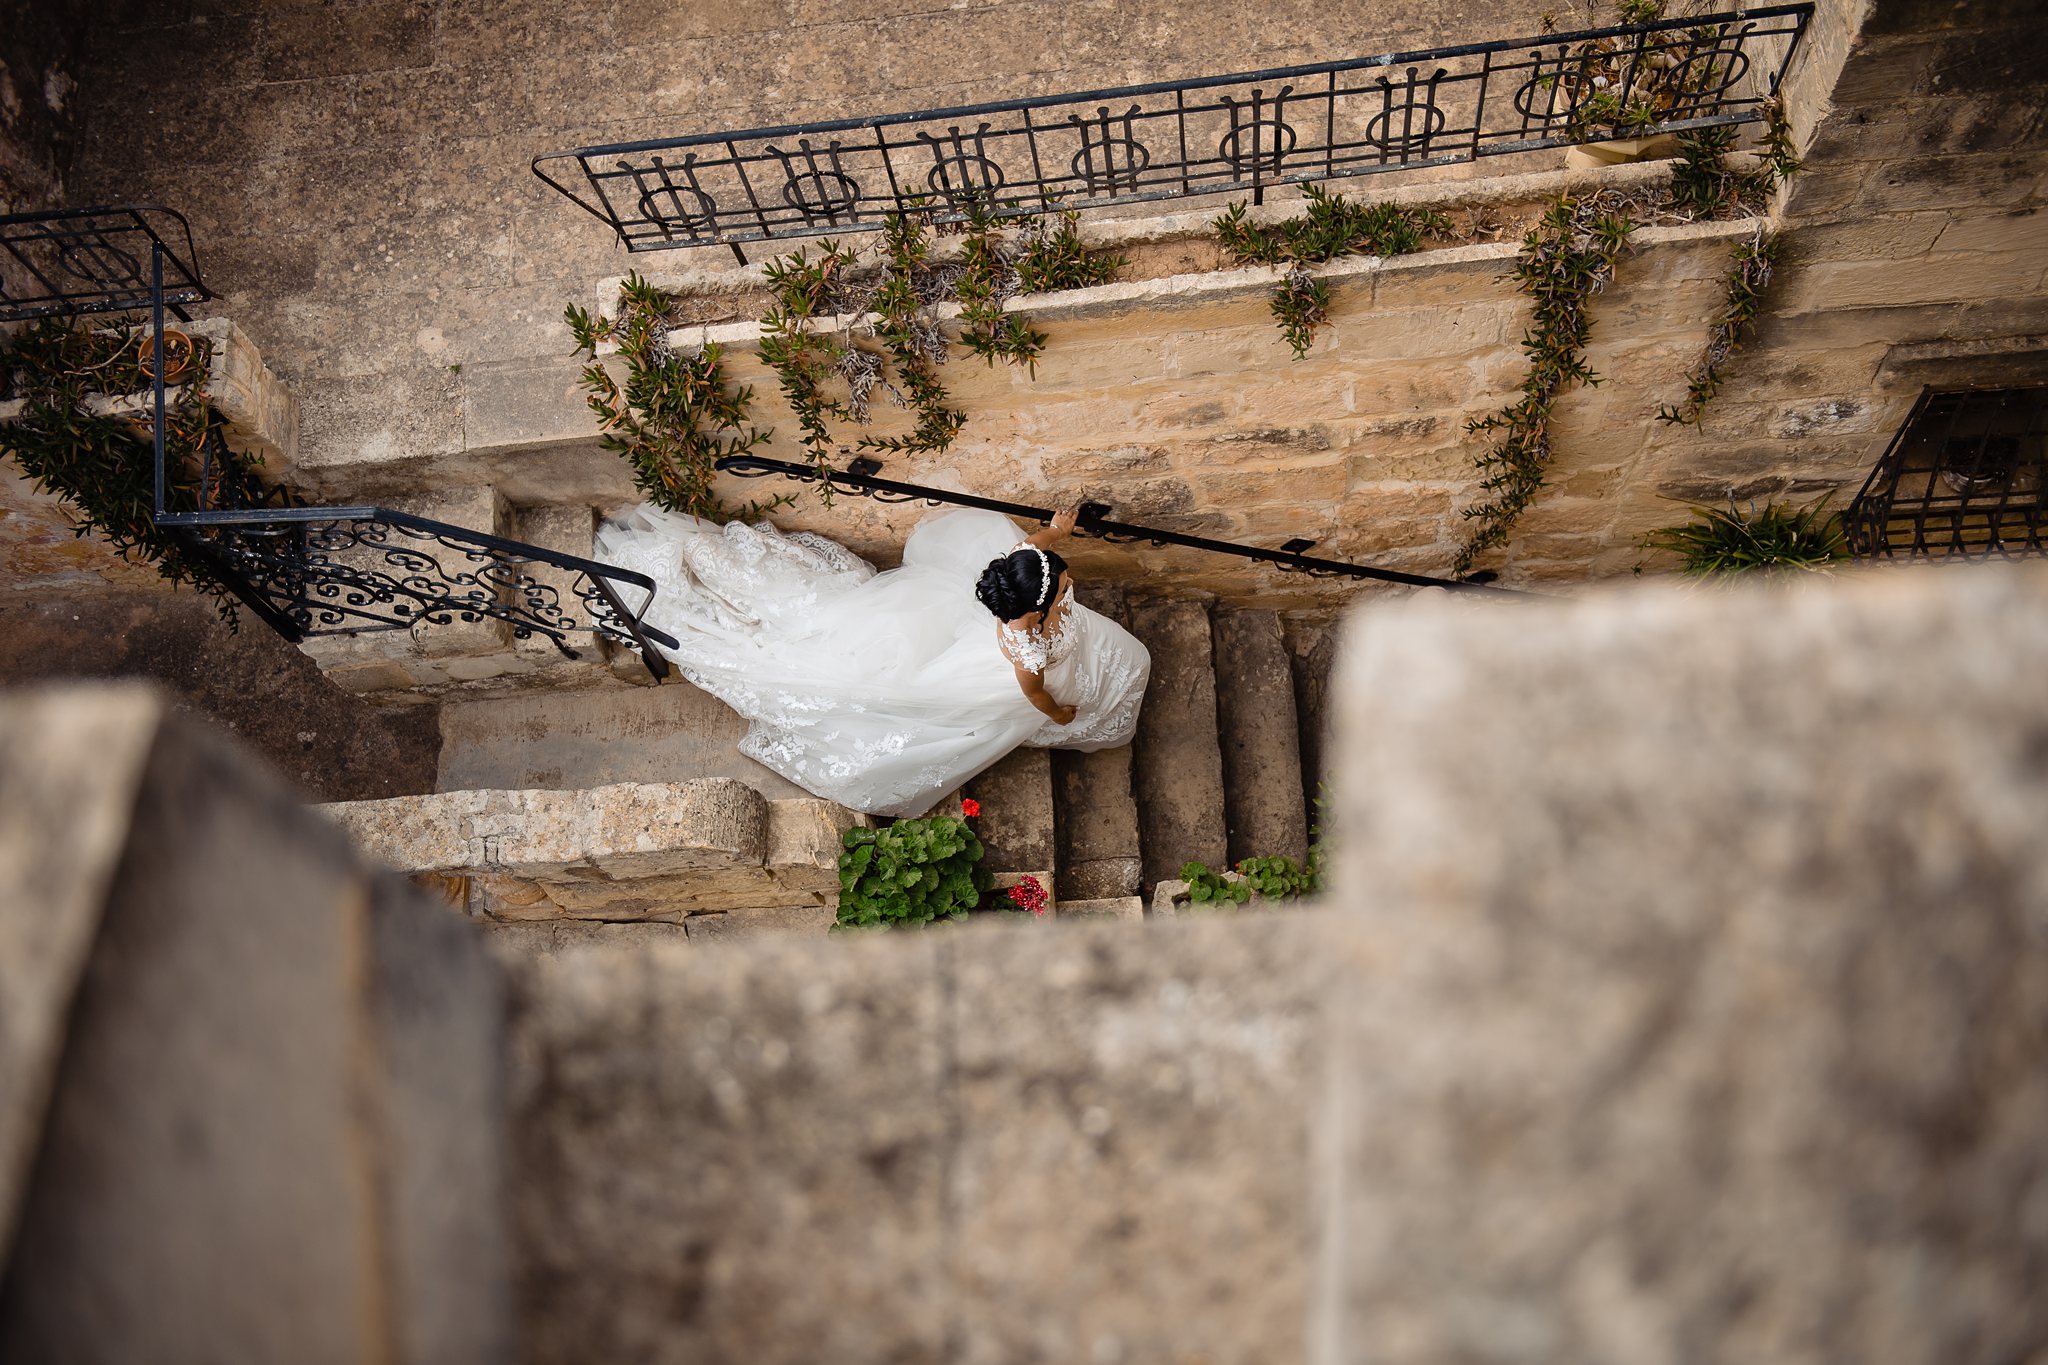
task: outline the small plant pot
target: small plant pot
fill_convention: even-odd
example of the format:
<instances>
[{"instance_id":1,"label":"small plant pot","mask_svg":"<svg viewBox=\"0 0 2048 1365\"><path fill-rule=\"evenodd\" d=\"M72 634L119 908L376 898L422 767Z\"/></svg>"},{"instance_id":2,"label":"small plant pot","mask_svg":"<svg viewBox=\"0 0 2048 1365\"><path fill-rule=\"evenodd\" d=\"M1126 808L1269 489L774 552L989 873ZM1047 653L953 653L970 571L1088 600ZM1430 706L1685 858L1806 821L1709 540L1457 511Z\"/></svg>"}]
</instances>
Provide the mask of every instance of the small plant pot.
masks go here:
<instances>
[{"instance_id":1,"label":"small plant pot","mask_svg":"<svg viewBox=\"0 0 2048 1365\"><path fill-rule=\"evenodd\" d=\"M163 381L167 386L183 383L192 372L197 355L196 345L189 335L179 330L167 328L160 336L153 335L144 339L140 354L140 362L144 374L151 384L155 382L160 342L164 365Z\"/></svg>"},{"instance_id":2,"label":"small plant pot","mask_svg":"<svg viewBox=\"0 0 2048 1365\"><path fill-rule=\"evenodd\" d=\"M1671 134L1659 134L1654 136L1619 139L1575 145L1566 150L1566 164L1568 169L1590 169L1621 164L1668 159L1679 154L1678 136Z\"/></svg>"}]
</instances>

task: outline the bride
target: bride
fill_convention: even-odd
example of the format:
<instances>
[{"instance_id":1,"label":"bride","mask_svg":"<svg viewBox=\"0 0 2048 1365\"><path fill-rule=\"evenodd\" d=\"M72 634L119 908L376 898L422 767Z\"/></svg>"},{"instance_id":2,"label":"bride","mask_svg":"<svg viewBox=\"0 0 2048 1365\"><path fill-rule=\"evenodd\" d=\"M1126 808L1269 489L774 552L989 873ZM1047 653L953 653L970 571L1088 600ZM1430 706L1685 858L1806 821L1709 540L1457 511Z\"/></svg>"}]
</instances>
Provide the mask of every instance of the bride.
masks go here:
<instances>
[{"instance_id":1,"label":"bride","mask_svg":"<svg viewBox=\"0 0 2048 1365\"><path fill-rule=\"evenodd\" d=\"M647 574L659 585L644 618L680 641L670 655L681 674L752 722L740 750L815 794L875 815L916 816L1020 744L1077 749L1118 747L1131 739L1149 673L1148 651L1122 627L1074 600L1073 576L1054 547L1071 534L1077 514L1067 510L1022 540L1010 519L990 511L952 508L923 517L907 540L901 568L881 573L846 549L812 532L785 534L768 525L718 524L643 504L602 525L596 540L596 559Z\"/></svg>"}]
</instances>

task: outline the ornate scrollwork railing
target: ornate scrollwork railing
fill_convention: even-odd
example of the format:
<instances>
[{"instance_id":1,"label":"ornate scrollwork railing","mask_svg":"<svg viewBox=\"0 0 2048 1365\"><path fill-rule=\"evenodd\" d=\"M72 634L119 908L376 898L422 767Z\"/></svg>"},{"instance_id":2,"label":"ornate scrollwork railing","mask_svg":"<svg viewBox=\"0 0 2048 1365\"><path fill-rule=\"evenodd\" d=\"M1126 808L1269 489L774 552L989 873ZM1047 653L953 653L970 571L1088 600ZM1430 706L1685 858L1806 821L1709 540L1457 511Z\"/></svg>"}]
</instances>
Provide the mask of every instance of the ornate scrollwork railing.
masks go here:
<instances>
[{"instance_id":1,"label":"ornate scrollwork railing","mask_svg":"<svg viewBox=\"0 0 2048 1365\"><path fill-rule=\"evenodd\" d=\"M879 228L886 214L920 208L959 218L972 200L1006 215L1218 194L1261 196L1268 187L1448 164L1586 142L1758 120L1782 79L1814 10L1809 2L1228 75L880 116L577 148L534 158L534 174L607 225L633 252L795 238ZM1622 135L1612 121L1624 107L1632 120Z\"/></svg>"},{"instance_id":2,"label":"ornate scrollwork railing","mask_svg":"<svg viewBox=\"0 0 2048 1365\"><path fill-rule=\"evenodd\" d=\"M639 590L641 611L656 591L652 579L636 572L376 506L219 511L160 517L158 523L185 532L241 601L290 639L494 620L504 622L515 639L546 638L568 658L580 657L570 640L580 634L602 637L640 652L655 677L667 676L668 665L654 644L675 648L676 640L642 621L621 595L621 589Z\"/></svg>"},{"instance_id":3,"label":"ornate scrollwork railing","mask_svg":"<svg viewBox=\"0 0 2048 1365\"><path fill-rule=\"evenodd\" d=\"M1302 573L1313 577L1362 579L1462 591L1527 596L1519 591L1494 587L1479 576L1466 580L1442 578L1307 555L1314 541L1296 538L1277 548L1247 545L1113 520L1109 504L1084 502L1075 533L1115 544L1147 543L1155 547L1177 546L1272 564L1281 571ZM855 458L845 470L820 471L811 465L749 454L722 458L717 469L745 478L780 477L804 483L828 483L835 494L891 503L915 502L981 508L1026 521L1048 522L1053 510L882 478L879 463L871 458Z\"/></svg>"},{"instance_id":4,"label":"ornate scrollwork railing","mask_svg":"<svg viewBox=\"0 0 2048 1365\"><path fill-rule=\"evenodd\" d=\"M567 657L579 657L574 638L607 639L638 651L656 679L670 669L656 645L674 648L677 641L642 621L656 585L642 574L391 509L293 506L283 491L240 476L211 424L195 453L197 510L173 511L168 502L167 365L153 366L154 524L178 536L237 599L288 639L496 620L517 639L546 638ZM168 313L186 317L180 305L213 297L198 274L189 228L181 215L152 205L0 215L0 321L148 309L156 336L163 337ZM181 255L158 229L173 222L184 243ZM635 590L641 595L635 609L621 595Z\"/></svg>"}]
</instances>

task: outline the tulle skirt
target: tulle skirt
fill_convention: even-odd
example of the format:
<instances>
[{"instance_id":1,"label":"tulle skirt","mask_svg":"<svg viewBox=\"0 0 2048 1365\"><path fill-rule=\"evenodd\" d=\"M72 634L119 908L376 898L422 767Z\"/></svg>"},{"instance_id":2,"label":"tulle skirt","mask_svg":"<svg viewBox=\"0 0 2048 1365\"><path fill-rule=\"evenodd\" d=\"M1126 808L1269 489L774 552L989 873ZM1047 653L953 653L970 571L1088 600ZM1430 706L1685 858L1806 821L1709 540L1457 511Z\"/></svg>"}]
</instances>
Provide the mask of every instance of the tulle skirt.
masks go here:
<instances>
[{"instance_id":1,"label":"tulle skirt","mask_svg":"<svg viewBox=\"0 0 2048 1365\"><path fill-rule=\"evenodd\" d=\"M596 558L649 575L658 585L645 619L680 642L668 655L682 675L751 721L741 751L817 795L875 815L917 815L1020 744L1091 749L1130 741L1150 669L1145 647L1114 622L1075 602L1067 645L1044 673L1049 692L1077 710L1069 725L1055 726L1025 698L997 642L996 621L974 596L973 586L986 563L1014 549L1022 534L1008 518L978 509L947 509L925 516L907 540L902 568L881 573L839 545L812 533L784 534L767 525L717 524L642 504L599 528Z\"/></svg>"}]
</instances>

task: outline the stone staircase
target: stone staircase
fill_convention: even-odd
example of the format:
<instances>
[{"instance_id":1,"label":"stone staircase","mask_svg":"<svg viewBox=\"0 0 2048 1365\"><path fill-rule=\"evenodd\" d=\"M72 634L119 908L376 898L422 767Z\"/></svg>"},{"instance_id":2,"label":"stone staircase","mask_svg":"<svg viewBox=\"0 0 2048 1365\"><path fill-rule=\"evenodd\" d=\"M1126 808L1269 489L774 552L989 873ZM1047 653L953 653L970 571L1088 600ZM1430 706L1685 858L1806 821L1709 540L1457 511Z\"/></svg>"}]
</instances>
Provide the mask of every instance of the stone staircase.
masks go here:
<instances>
[{"instance_id":1,"label":"stone staircase","mask_svg":"<svg viewBox=\"0 0 2048 1365\"><path fill-rule=\"evenodd\" d=\"M1125 748L1089 753L1020 749L969 782L961 794L981 803L977 825L1001 884L1029 874L1046 883L1062 916L1140 917L1160 883L1173 881L1189 859L1221 869L1249 856L1306 857L1311 799L1320 776L1321 705L1331 662L1326 630L1283 623L1276 613L1125 593L1114 584L1083 583L1083 601L1131 629L1152 654L1152 677L1135 740ZM590 805L688 800L650 796L646 787L723 780L750 786L773 806L803 800L807 794L737 751L746 723L722 704L676 677L657 687L632 653L602 644L570 662L540 641L519 641L492 622L423 642L398 633L308 643L334 681L391 704L439 701L442 737L438 793L577 793ZM377 830L375 854L408 871L434 874L474 912L515 923L518 937L539 944L561 937L534 911L510 913L497 866L502 841L470 812L460 830L424 831L435 812L497 811L504 801L338 812L358 832ZM497 533L546 531L548 548L588 556L594 517L586 509L517 509L490 488L477 488L430 509L440 517ZM804 904L727 905L712 913L762 916L757 924L822 930L830 910L808 895ZM692 925L704 907L645 904L637 914L646 924ZM763 885L812 885L823 846L803 852L804 868L759 879ZM475 869L458 867L466 841L478 849Z\"/></svg>"}]
</instances>

